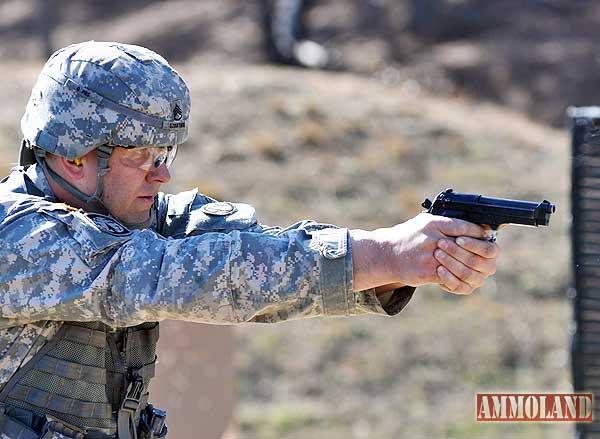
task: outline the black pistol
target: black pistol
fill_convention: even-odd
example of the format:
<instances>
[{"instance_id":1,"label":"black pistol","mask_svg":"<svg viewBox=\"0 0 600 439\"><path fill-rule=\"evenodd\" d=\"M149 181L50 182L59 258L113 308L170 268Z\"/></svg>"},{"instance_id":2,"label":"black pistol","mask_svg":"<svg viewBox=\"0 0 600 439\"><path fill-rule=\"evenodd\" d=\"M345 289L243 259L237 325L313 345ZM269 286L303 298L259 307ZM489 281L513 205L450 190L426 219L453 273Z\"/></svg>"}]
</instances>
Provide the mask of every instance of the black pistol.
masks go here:
<instances>
[{"instance_id":1,"label":"black pistol","mask_svg":"<svg viewBox=\"0 0 600 439\"><path fill-rule=\"evenodd\" d=\"M481 195L458 193L449 188L437 195L433 202L427 198L421 205L431 214L460 219L482 225L487 225L491 227L487 236L490 241L495 241L499 226L506 224L533 226L545 226L549 224L551 214L555 212L555 206L546 200L539 203L519 200L485 197Z\"/></svg>"}]
</instances>

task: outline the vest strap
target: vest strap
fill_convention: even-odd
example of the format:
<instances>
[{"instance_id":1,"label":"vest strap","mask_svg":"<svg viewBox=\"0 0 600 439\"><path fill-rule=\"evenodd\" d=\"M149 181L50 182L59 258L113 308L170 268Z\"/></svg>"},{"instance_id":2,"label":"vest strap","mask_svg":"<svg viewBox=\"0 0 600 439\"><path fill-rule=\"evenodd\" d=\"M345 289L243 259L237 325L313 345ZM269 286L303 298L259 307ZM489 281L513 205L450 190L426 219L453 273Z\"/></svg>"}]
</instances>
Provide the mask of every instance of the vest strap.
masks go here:
<instances>
[{"instance_id":1,"label":"vest strap","mask_svg":"<svg viewBox=\"0 0 600 439\"><path fill-rule=\"evenodd\" d=\"M48 356L45 356L40 359L35 366L35 369L47 373L65 378L87 382L87 383L102 384L106 384L107 371L104 369L96 367L84 365L79 363L74 363Z\"/></svg>"},{"instance_id":2,"label":"vest strap","mask_svg":"<svg viewBox=\"0 0 600 439\"><path fill-rule=\"evenodd\" d=\"M149 329L138 330L128 333L128 343L140 345L144 346L151 345L155 345L159 338L159 324L154 327Z\"/></svg>"},{"instance_id":3,"label":"vest strap","mask_svg":"<svg viewBox=\"0 0 600 439\"><path fill-rule=\"evenodd\" d=\"M68 325L64 338L66 340L71 341L82 344L90 345L99 348L103 348L106 344L106 333L103 331L86 328L80 326L72 325Z\"/></svg>"},{"instance_id":4,"label":"vest strap","mask_svg":"<svg viewBox=\"0 0 600 439\"><path fill-rule=\"evenodd\" d=\"M111 404L89 402L85 401L52 394L43 390L19 383L13 389L9 394L9 397L28 403L40 408L62 413L68 413L72 415L84 418L93 418L112 419L112 408Z\"/></svg>"},{"instance_id":5,"label":"vest strap","mask_svg":"<svg viewBox=\"0 0 600 439\"><path fill-rule=\"evenodd\" d=\"M4 407L0 403L0 434L5 435L10 438L29 439L39 439L39 435L29 428L6 414Z\"/></svg>"}]
</instances>

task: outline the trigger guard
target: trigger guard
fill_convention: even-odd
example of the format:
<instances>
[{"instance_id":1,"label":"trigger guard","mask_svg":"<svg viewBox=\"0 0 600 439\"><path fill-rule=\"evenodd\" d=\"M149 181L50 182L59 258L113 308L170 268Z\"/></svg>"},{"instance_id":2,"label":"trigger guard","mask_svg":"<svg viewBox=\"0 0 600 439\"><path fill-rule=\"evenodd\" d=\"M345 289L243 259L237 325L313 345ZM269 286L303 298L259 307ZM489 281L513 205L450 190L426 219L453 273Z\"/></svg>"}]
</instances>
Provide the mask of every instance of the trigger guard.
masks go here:
<instances>
[{"instance_id":1,"label":"trigger guard","mask_svg":"<svg viewBox=\"0 0 600 439\"><path fill-rule=\"evenodd\" d=\"M489 229L485 231L485 237L487 241L492 242L496 242L498 232L497 230Z\"/></svg>"}]
</instances>

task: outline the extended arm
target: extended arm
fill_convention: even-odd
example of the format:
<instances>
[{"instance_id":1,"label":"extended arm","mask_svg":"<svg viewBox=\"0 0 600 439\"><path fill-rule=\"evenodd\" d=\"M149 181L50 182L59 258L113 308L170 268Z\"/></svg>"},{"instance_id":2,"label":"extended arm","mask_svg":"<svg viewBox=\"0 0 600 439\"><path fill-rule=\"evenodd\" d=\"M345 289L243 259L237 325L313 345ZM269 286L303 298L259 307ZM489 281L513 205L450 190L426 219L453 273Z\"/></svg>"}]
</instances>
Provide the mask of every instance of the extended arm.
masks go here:
<instances>
[{"instance_id":1,"label":"extended arm","mask_svg":"<svg viewBox=\"0 0 600 439\"><path fill-rule=\"evenodd\" d=\"M166 239L149 230L113 235L100 231L88 215L64 210L55 204L32 212L23 209L20 215L5 221L1 231L6 243L0 250L0 314L4 320L2 327L40 320L98 320L114 326L129 326L145 321L155 321L169 318L212 323L237 323L247 321L275 321L316 315L348 315L379 311L369 300L354 294L352 286L352 261L348 246L348 233L346 229L321 229L310 225L286 232L282 237L250 232L208 233L181 239Z\"/></svg>"},{"instance_id":2,"label":"extended arm","mask_svg":"<svg viewBox=\"0 0 600 439\"><path fill-rule=\"evenodd\" d=\"M248 231L285 239L288 235L292 236L300 231L312 233L324 233L319 230L332 229L327 233L332 236L346 231L335 231L338 227L333 225L320 223L308 220L298 222L288 227L270 226L258 223L256 219L254 208L246 204L236 203L220 202L198 193L196 189L172 195L160 194L158 204L159 210L157 230L164 236L180 238L204 234L210 231L217 231L226 233L233 230ZM365 307L372 312L384 313L394 315L401 311L411 298L415 288L399 284L390 284L374 288L358 290L353 286L356 301L361 307ZM264 318L273 321L273 316ZM333 240L340 240L339 236ZM348 279L353 275L348 274Z\"/></svg>"}]
</instances>

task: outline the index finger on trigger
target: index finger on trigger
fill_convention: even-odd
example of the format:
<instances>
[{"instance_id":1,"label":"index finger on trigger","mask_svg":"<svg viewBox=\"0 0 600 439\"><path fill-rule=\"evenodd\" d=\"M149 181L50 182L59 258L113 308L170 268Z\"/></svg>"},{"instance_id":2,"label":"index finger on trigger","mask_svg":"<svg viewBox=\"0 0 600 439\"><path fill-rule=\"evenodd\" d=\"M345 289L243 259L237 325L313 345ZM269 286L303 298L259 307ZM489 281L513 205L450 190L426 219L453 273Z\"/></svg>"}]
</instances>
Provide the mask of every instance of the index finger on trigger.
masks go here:
<instances>
[{"instance_id":1,"label":"index finger on trigger","mask_svg":"<svg viewBox=\"0 0 600 439\"><path fill-rule=\"evenodd\" d=\"M456 244L466 250L488 259L496 258L499 254L499 247L496 243L470 237L465 236L461 236L455 240Z\"/></svg>"}]
</instances>

